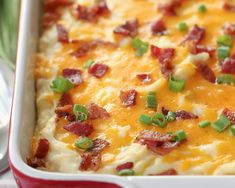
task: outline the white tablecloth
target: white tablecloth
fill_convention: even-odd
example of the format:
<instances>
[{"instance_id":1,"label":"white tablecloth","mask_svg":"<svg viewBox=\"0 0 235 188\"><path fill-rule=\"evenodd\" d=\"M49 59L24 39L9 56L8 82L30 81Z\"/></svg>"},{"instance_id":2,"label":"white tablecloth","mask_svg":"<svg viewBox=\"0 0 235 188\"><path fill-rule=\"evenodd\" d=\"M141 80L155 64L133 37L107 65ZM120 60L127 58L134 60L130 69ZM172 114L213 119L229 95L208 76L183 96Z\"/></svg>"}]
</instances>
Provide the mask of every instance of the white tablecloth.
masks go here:
<instances>
[{"instance_id":1,"label":"white tablecloth","mask_svg":"<svg viewBox=\"0 0 235 188\"><path fill-rule=\"evenodd\" d=\"M10 170L7 171L2 174L0 174L0 188L17 188L17 186L13 177L13 175L12 175Z\"/></svg>"}]
</instances>

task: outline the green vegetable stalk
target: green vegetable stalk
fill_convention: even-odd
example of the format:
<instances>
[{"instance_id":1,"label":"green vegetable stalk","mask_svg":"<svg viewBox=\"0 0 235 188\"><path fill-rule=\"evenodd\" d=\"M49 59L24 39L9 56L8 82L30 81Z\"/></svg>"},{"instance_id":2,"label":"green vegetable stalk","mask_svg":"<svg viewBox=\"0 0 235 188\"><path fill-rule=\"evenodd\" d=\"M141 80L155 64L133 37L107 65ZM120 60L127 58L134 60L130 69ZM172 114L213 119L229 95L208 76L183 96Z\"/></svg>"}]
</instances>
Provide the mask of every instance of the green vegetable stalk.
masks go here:
<instances>
[{"instance_id":1,"label":"green vegetable stalk","mask_svg":"<svg viewBox=\"0 0 235 188\"><path fill-rule=\"evenodd\" d=\"M15 67L16 54L17 42L18 29L19 17L20 4L20 0L0 0L0 58L1 58L13 68Z\"/></svg>"}]
</instances>

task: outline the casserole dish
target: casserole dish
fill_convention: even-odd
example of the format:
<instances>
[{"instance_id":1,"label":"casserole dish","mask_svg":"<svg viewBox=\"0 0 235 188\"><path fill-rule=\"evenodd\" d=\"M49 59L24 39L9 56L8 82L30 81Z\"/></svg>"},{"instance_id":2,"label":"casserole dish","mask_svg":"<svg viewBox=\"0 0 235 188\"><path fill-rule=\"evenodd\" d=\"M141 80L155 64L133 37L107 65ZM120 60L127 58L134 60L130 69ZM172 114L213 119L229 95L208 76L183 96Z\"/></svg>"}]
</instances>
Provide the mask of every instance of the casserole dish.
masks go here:
<instances>
[{"instance_id":1,"label":"casserole dish","mask_svg":"<svg viewBox=\"0 0 235 188\"><path fill-rule=\"evenodd\" d=\"M34 78L33 72L34 66L32 62L34 62L33 58L37 50L37 43L39 30L40 6L40 1L31 2L31 1L22 0L21 9L20 27L17 60L14 94L12 110L10 134L9 147L9 157L10 163L14 176L19 187L29 188L46 187L125 187L154 187L158 186L163 188L172 186L177 187L189 187L194 188L201 186L213 186L214 188L218 188L226 185L226 187L233 187L235 180L233 176L215 176L211 177L207 176L187 176L174 177L166 176L150 177L144 176L140 177L136 176L130 177L120 177L111 175L83 174L70 174L40 171L32 168L27 165L25 160L29 153L30 143L30 139L32 136L36 117L36 113L34 101L35 97Z\"/></svg>"}]
</instances>

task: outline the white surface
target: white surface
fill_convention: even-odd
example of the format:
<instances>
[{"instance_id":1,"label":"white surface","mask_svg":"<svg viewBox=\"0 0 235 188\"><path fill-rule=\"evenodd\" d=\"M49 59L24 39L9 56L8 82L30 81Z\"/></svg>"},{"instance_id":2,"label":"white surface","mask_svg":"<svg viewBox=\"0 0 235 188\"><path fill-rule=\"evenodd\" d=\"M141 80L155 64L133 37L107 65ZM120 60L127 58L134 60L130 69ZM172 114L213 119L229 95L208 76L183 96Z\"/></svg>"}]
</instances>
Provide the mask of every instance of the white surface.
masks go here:
<instances>
[{"instance_id":1,"label":"white surface","mask_svg":"<svg viewBox=\"0 0 235 188\"><path fill-rule=\"evenodd\" d=\"M0 188L17 188L17 186L14 179L12 174L10 170L9 170L4 173L0 175Z\"/></svg>"}]
</instances>

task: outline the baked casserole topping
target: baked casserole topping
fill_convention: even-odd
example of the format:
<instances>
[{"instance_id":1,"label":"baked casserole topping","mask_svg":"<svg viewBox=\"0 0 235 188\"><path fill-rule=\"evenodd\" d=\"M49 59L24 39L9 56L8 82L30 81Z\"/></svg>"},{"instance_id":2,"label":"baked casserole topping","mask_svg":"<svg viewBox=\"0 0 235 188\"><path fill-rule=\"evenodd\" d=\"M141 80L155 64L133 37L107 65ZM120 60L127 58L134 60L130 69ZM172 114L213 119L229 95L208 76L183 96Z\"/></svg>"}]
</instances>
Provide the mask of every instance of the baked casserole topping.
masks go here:
<instances>
[{"instance_id":1,"label":"baked casserole topping","mask_svg":"<svg viewBox=\"0 0 235 188\"><path fill-rule=\"evenodd\" d=\"M32 141L32 153L27 159L29 166L49 171L73 173L101 173L123 175L202 175L235 174L235 102L234 98L235 88L235 38L235 1L217 0L128 0L124 2L119 0L45 0L42 20L43 32L39 42L39 51L37 55L35 73L37 94L36 98L37 108L37 124Z\"/></svg>"}]
</instances>

